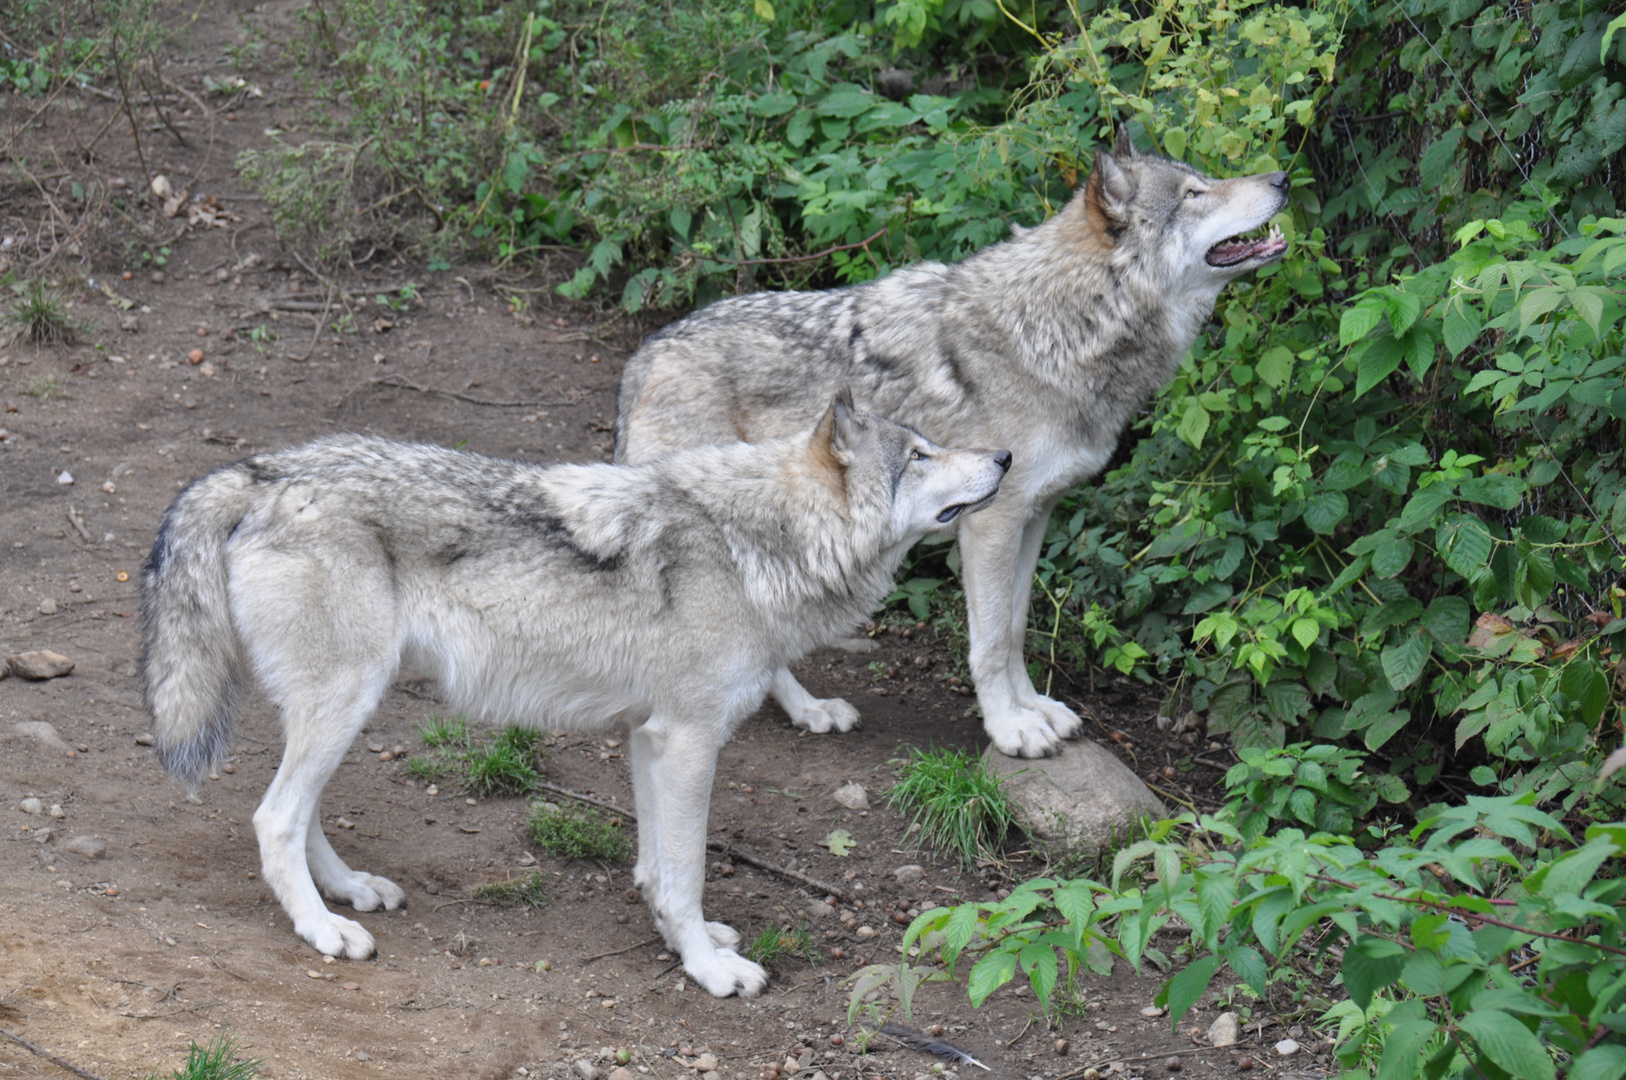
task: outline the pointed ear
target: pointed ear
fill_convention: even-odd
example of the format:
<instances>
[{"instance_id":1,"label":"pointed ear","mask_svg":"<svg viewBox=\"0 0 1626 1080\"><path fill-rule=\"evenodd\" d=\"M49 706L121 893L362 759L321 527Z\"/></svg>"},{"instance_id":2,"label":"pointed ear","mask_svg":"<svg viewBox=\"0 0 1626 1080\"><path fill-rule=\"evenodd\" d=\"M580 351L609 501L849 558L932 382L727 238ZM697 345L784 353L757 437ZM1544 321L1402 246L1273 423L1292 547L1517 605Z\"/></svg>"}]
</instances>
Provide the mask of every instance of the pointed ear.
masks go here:
<instances>
[{"instance_id":1,"label":"pointed ear","mask_svg":"<svg viewBox=\"0 0 1626 1080\"><path fill-rule=\"evenodd\" d=\"M829 410L832 426L830 447L833 451L844 449L858 440L860 424L855 403L849 387L844 386L836 395Z\"/></svg>"},{"instance_id":2,"label":"pointed ear","mask_svg":"<svg viewBox=\"0 0 1626 1080\"><path fill-rule=\"evenodd\" d=\"M1121 222L1127 220L1127 208L1136 193L1136 184L1130 173L1123 168L1115 154L1097 151L1094 169L1087 187L1087 195L1095 205L1106 217Z\"/></svg>"},{"instance_id":3,"label":"pointed ear","mask_svg":"<svg viewBox=\"0 0 1626 1080\"><path fill-rule=\"evenodd\" d=\"M1128 162L1133 160L1136 154L1127 123L1120 123L1117 128L1116 141L1112 153L1121 162Z\"/></svg>"}]
</instances>

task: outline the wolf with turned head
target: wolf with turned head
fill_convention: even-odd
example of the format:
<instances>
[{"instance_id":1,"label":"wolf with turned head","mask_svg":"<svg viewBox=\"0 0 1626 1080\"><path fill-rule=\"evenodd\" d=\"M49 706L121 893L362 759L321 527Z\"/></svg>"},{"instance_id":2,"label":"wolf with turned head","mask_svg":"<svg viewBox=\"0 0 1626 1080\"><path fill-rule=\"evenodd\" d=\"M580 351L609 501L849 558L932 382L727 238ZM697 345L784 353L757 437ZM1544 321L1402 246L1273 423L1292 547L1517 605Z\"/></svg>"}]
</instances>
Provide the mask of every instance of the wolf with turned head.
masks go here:
<instances>
[{"instance_id":1,"label":"wolf with turned head","mask_svg":"<svg viewBox=\"0 0 1626 1080\"><path fill-rule=\"evenodd\" d=\"M1281 258L1288 245L1270 221L1287 205L1289 180L1283 171L1217 180L1174 160L1135 150L1124 128L1113 151L1097 153L1088 183L1052 218L953 265L918 263L867 284L821 292L758 293L720 301L651 335L628 362L621 381L616 432L617 461L644 462L685 446L771 438L808 427L837 387L850 386L862 407L897 419L948 445L993 445L1011 448L1016 462L996 506L958 525L971 643L970 666L988 735L1000 751L1012 756L1046 756L1082 729L1074 711L1034 689L1023 658L1031 582L1051 511L1064 492L1103 470L1128 422L1171 377L1229 281ZM774 676L771 693L798 726L814 731L850 730L859 714L841 699L818 700L782 668Z\"/></svg>"}]
</instances>

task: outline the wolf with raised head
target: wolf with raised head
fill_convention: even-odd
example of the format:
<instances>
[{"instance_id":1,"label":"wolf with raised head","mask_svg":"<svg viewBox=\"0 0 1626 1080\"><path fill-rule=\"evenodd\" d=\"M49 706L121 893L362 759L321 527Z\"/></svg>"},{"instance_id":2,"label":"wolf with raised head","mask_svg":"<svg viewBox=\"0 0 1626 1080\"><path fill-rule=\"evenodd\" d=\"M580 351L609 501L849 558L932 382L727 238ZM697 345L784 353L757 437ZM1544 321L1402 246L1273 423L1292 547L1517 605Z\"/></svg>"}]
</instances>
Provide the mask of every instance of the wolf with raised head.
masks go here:
<instances>
[{"instance_id":1,"label":"wolf with raised head","mask_svg":"<svg viewBox=\"0 0 1626 1080\"><path fill-rule=\"evenodd\" d=\"M1017 460L994 509L961 522L958 531L970 625L970 667L988 735L1001 752L1033 758L1051 753L1082 728L1075 712L1035 690L1023 659L1031 582L1050 513L1063 492L1104 469L1126 424L1171 377L1228 282L1280 258L1287 244L1270 220L1287 205L1288 177L1283 171L1217 181L1166 157L1136 152L1122 128L1114 151L1098 153L1089 180L1056 216L953 265L921 262L864 285L811 293L760 293L719 301L651 335L630 359L622 376L616 425L616 460L642 463L684 446L771 438L806 427L838 386L850 386L862 407L893 417L947 444L1008 446ZM783 668L774 675L773 695L798 726L814 731L850 730L859 714L843 699L816 700Z\"/></svg>"},{"instance_id":2,"label":"wolf with raised head","mask_svg":"<svg viewBox=\"0 0 1626 1080\"><path fill-rule=\"evenodd\" d=\"M539 465L374 438L339 436L225 465L192 483L165 513L143 575L143 677L158 753L169 773L194 788L228 750L238 686L251 674L280 710L286 741L281 765L253 819L265 878L301 937L322 953L361 960L376 951L368 929L325 908L322 895L363 912L404 906L404 890L385 878L347 867L322 832L319 809L324 787L404 664L439 681L451 707L478 717L558 731L627 727L639 839L634 880L649 901L658 929L696 983L717 996L758 993L767 974L734 951L739 934L701 915L708 804L718 752L738 724L761 704L776 670L860 623L881 602L909 545L992 501L1012 460L1005 450L944 449L905 427L855 411L843 395L797 437L686 450L645 465Z\"/></svg>"}]
</instances>

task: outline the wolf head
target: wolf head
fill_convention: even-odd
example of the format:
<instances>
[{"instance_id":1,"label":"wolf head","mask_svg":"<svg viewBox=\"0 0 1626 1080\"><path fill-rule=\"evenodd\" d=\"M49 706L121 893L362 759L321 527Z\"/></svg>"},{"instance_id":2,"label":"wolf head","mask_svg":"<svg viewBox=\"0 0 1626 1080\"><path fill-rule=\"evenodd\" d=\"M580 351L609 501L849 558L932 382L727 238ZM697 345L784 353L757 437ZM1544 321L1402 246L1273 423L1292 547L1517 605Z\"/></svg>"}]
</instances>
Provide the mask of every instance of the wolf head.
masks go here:
<instances>
[{"instance_id":1,"label":"wolf head","mask_svg":"<svg viewBox=\"0 0 1626 1080\"><path fill-rule=\"evenodd\" d=\"M809 443L809 456L832 487L838 486L845 502L854 513L880 513L894 542L908 542L954 524L962 514L978 511L992 502L1013 458L1004 449L951 449L939 446L907 426L856 410L850 392L843 388L824 414Z\"/></svg>"},{"instance_id":2,"label":"wolf head","mask_svg":"<svg viewBox=\"0 0 1626 1080\"><path fill-rule=\"evenodd\" d=\"M1288 176L1280 171L1222 180L1213 179L1184 164L1157 155L1136 153L1125 126L1120 128L1114 149L1097 151L1094 168L1083 190L1074 201L1093 242L1141 256L1173 286L1217 293L1229 280L1278 260L1288 247L1275 226L1253 237L1245 235L1264 228L1287 203Z\"/></svg>"}]
</instances>

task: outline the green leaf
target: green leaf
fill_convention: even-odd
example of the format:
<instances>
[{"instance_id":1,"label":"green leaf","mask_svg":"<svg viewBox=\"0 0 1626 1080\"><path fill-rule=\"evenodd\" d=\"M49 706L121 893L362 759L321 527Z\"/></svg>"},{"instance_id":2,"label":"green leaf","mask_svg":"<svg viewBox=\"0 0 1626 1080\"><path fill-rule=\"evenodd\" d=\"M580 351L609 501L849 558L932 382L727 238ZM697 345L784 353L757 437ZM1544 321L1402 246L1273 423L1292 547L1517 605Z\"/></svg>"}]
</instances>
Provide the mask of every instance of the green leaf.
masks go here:
<instances>
[{"instance_id":1,"label":"green leaf","mask_svg":"<svg viewBox=\"0 0 1626 1080\"><path fill-rule=\"evenodd\" d=\"M1178 436L1194 448L1200 448L1203 439L1210 427L1211 419L1208 412L1194 396L1188 399L1177 429Z\"/></svg>"},{"instance_id":2,"label":"green leaf","mask_svg":"<svg viewBox=\"0 0 1626 1080\"><path fill-rule=\"evenodd\" d=\"M1346 309L1341 316L1339 336L1341 346L1347 347L1365 337L1379 322L1386 310L1386 302L1383 296L1368 294L1351 307Z\"/></svg>"},{"instance_id":3,"label":"green leaf","mask_svg":"<svg viewBox=\"0 0 1626 1080\"><path fill-rule=\"evenodd\" d=\"M1206 990L1220 963L1220 957L1211 954L1193 962L1169 980L1155 1000L1159 1004L1167 1004L1171 1021L1171 1030L1176 1030L1179 1022Z\"/></svg>"},{"instance_id":4,"label":"green leaf","mask_svg":"<svg viewBox=\"0 0 1626 1080\"><path fill-rule=\"evenodd\" d=\"M825 839L819 842L820 845L827 847L832 855L838 857L847 857L855 845L853 837L847 830L838 828L831 831Z\"/></svg>"},{"instance_id":5,"label":"green leaf","mask_svg":"<svg viewBox=\"0 0 1626 1080\"><path fill-rule=\"evenodd\" d=\"M1307 649L1317 641L1321 629L1320 624L1313 619L1301 617L1295 620L1291 627L1292 635L1302 648Z\"/></svg>"},{"instance_id":6,"label":"green leaf","mask_svg":"<svg viewBox=\"0 0 1626 1080\"><path fill-rule=\"evenodd\" d=\"M1016 970L1017 958L1015 952L996 950L982 957L973 967L969 976L967 992L973 1007L979 1007L987 997L1000 987L1011 980Z\"/></svg>"},{"instance_id":7,"label":"green leaf","mask_svg":"<svg viewBox=\"0 0 1626 1080\"><path fill-rule=\"evenodd\" d=\"M1237 976L1257 993L1263 996L1266 990L1268 975L1268 968L1261 954L1250 946L1234 946L1225 949L1223 954L1226 962Z\"/></svg>"},{"instance_id":8,"label":"green leaf","mask_svg":"<svg viewBox=\"0 0 1626 1080\"><path fill-rule=\"evenodd\" d=\"M1527 487L1524 481L1514 477L1498 474L1492 474L1463 480L1457 487L1461 497L1468 501L1492 506L1504 510L1512 510L1518 506Z\"/></svg>"},{"instance_id":9,"label":"green leaf","mask_svg":"<svg viewBox=\"0 0 1626 1080\"><path fill-rule=\"evenodd\" d=\"M1411 538L1397 536L1380 545L1374 552L1371 565L1372 572L1379 578L1392 578L1404 571L1411 561L1415 545Z\"/></svg>"},{"instance_id":10,"label":"green leaf","mask_svg":"<svg viewBox=\"0 0 1626 1080\"><path fill-rule=\"evenodd\" d=\"M1437 483L1417 491L1408 501L1400 516L1398 526L1402 531L1413 532L1432 523L1435 516L1453 497L1453 493L1448 485Z\"/></svg>"},{"instance_id":11,"label":"green leaf","mask_svg":"<svg viewBox=\"0 0 1626 1080\"><path fill-rule=\"evenodd\" d=\"M1407 332L1416 321L1421 309L1421 297L1405 292L1396 290L1389 293L1386 300L1386 313L1395 337L1399 338Z\"/></svg>"},{"instance_id":12,"label":"green leaf","mask_svg":"<svg viewBox=\"0 0 1626 1080\"><path fill-rule=\"evenodd\" d=\"M1407 1020L1396 1024L1385 1040L1382 1055L1375 1080L1414 1080L1420 1063L1420 1054L1440 1030L1438 1025L1428 1020Z\"/></svg>"},{"instance_id":13,"label":"green leaf","mask_svg":"<svg viewBox=\"0 0 1626 1080\"><path fill-rule=\"evenodd\" d=\"M1419 678L1431 654L1432 646L1430 639L1422 632L1412 634L1402 642L1382 650L1381 661L1385 676L1391 688L1397 692L1406 689Z\"/></svg>"},{"instance_id":14,"label":"green leaf","mask_svg":"<svg viewBox=\"0 0 1626 1080\"><path fill-rule=\"evenodd\" d=\"M1617 1080L1626 1075L1626 1046L1616 1045L1601 1045L1588 1050L1575 1060L1567 1074L1568 1080ZM1626 24L1626 14L1615 21Z\"/></svg>"},{"instance_id":15,"label":"green leaf","mask_svg":"<svg viewBox=\"0 0 1626 1080\"><path fill-rule=\"evenodd\" d=\"M1397 943L1381 938L1363 936L1360 941L1346 950L1341 972L1345 987L1355 1005L1365 1013L1369 1008L1374 994L1392 984L1398 979L1407 959L1407 951Z\"/></svg>"},{"instance_id":16,"label":"green leaf","mask_svg":"<svg viewBox=\"0 0 1626 1080\"><path fill-rule=\"evenodd\" d=\"M772 23L775 19L775 10L770 0L754 0L754 10L757 16L763 20Z\"/></svg>"},{"instance_id":17,"label":"green leaf","mask_svg":"<svg viewBox=\"0 0 1626 1080\"><path fill-rule=\"evenodd\" d=\"M1340 492L1321 492L1305 499L1304 520L1311 530L1321 535L1330 535L1348 513L1348 498Z\"/></svg>"},{"instance_id":18,"label":"green leaf","mask_svg":"<svg viewBox=\"0 0 1626 1080\"><path fill-rule=\"evenodd\" d=\"M1383 745L1396 733L1410 721L1410 714L1404 710L1395 710L1377 718L1366 727L1362 740L1369 750L1375 751Z\"/></svg>"},{"instance_id":19,"label":"green leaf","mask_svg":"<svg viewBox=\"0 0 1626 1080\"><path fill-rule=\"evenodd\" d=\"M1539 1039L1513 1015L1498 1009L1472 1011L1459 1019L1459 1027L1468 1033L1490 1061L1520 1080L1552 1080L1555 1075L1554 1065Z\"/></svg>"},{"instance_id":20,"label":"green leaf","mask_svg":"<svg viewBox=\"0 0 1626 1080\"><path fill-rule=\"evenodd\" d=\"M1487 566L1495 543L1487 527L1478 517L1468 514L1456 514L1447 518L1437 530L1435 539L1436 547L1448 567L1470 582Z\"/></svg>"},{"instance_id":21,"label":"green leaf","mask_svg":"<svg viewBox=\"0 0 1626 1080\"><path fill-rule=\"evenodd\" d=\"M1422 626L1437 641L1446 646L1462 646L1468 634L1471 611L1467 600L1459 596L1441 596L1431 602L1422 618Z\"/></svg>"},{"instance_id":22,"label":"green leaf","mask_svg":"<svg viewBox=\"0 0 1626 1080\"><path fill-rule=\"evenodd\" d=\"M1287 384L1293 372L1295 358L1292 352L1283 346L1277 346L1268 350L1260 356L1255 366L1259 378L1272 388L1279 389Z\"/></svg>"},{"instance_id":23,"label":"green leaf","mask_svg":"<svg viewBox=\"0 0 1626 1080\"><path fill-rule=\"evenodd\" d=\"M1360 397L1383 381L1396 370L1405 357L1405 351L1401 342L1394 337L1386 336L1375 340L1365 347L1358 358L1356 396Z\"/></svg>"}]
</instances>

